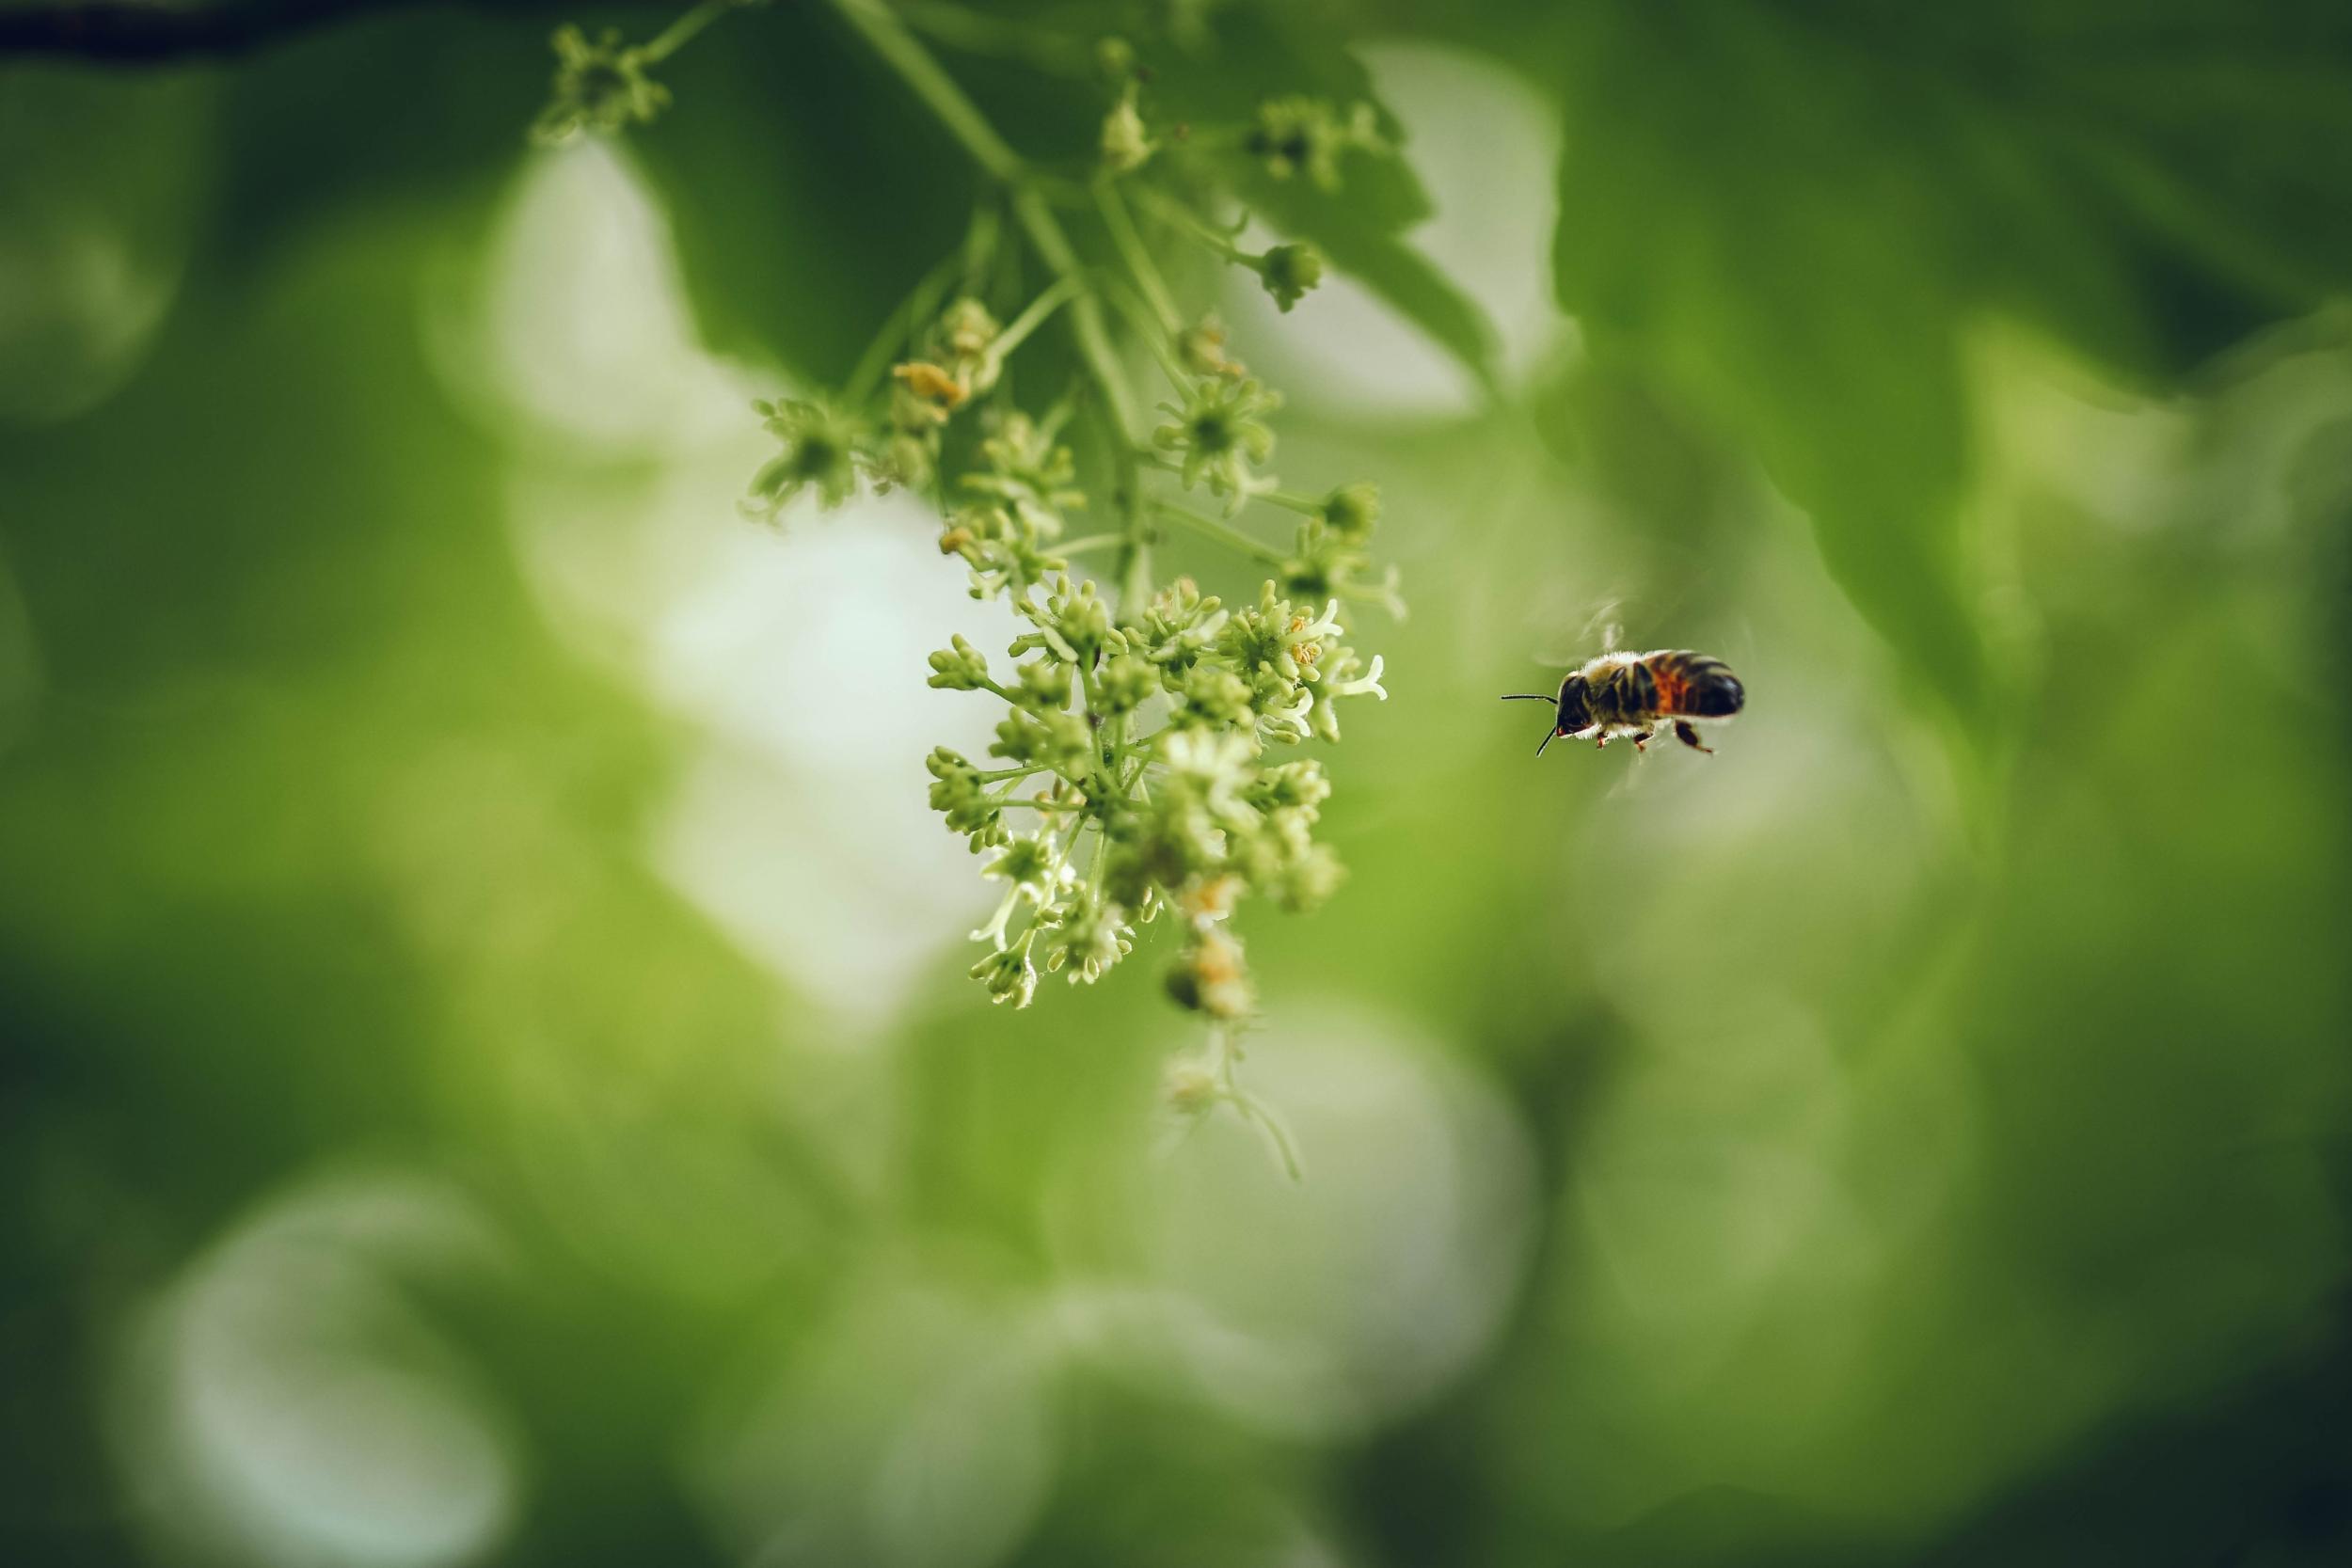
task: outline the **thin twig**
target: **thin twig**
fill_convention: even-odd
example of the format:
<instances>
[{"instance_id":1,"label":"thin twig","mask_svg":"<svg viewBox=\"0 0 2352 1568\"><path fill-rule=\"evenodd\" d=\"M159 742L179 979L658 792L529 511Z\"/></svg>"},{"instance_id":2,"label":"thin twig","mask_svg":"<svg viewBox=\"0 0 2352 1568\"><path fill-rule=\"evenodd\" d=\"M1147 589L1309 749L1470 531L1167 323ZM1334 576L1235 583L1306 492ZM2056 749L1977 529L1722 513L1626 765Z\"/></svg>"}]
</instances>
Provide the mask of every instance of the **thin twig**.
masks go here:
<instances>
[{"instance_id":1,"label":"thin twig","mask_svg":"<svg viewBox=\"0 0 2352 1568\"><path fill-rule=\"evenodd\" d=\"M1245 555L1267 564L1281 564L1287 558L1279 548L1257 540L1223 521L1198 514L1177 504L1155 498L1152 506L1161 516L1199 532Z\"/></svg>"}]
</instances>

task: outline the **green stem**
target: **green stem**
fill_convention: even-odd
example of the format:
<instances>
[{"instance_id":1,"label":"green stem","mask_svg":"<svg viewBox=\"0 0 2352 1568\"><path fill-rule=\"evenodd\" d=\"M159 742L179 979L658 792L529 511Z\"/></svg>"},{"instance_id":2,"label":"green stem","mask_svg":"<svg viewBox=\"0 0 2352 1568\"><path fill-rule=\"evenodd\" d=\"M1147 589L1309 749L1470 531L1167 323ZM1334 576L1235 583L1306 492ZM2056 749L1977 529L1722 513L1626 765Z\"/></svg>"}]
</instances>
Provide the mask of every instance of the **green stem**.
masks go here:
<instances>
[{"instance_id":1,"label":"green stem","mask_svg":"<svg viewBox=\"0 0 2352 1568\"><path fill-rule=\"evenodd\" d=\"M1104 707L1099 685L1094 676L1091 658L1075 666L1089 721L1098 731L1103 722ZM1095 793L1105 800L1116 793L1115 770L1104 759L1102 743L1098 738L1094 744L1089 771L1095 783Z\"/></svg>"},{"instance_id":2,"label":"green stem","mask_svg":"<svg viewBox=\"0 0 2352 1568\"><path fill-rule=\"evenodd\" d=\"M1089 876L1089 890L1099 895L1104 884L1108 854L1108 835L1097 823L1095 850L1091 858Z\"/></svg>"},{"instance_id":3,"label":"green stem","mask_svg":"<svg viewBox=\"0 0 2352 1568\"><path fill-rule=\"evenodd\" d=\"M1040 439L1050 444L1055 440L1074 410L1075 404L1075 388L1068 390L1050 406L1036 424Z\"/></svg>"},{"instance_id":4,"label":"green stem","mask_svg":"<svg viewBox=\"0 0 2352 1568\"><path fill-rule=\"evenodd\" d=\"M750 0L705 0L680 17L639 52L642 59L646 64L658 63L671 55L725 12L748 4Z\"/></svg>"},{"instance_id":5,"label":"green stem","mask_svg":"<svg viewBox=\"0 0 2352 1568\"><path fill-rule=\"evenodd\" d=\"M1084 282L1079 277L1063 277L1041 293L1008 326L1002 330L988 348L988 357L993 364L1000 364L1059 307L1081 290Z\"/></svg>"},{"instance_id":6,"label":"green stem","mask_svg":"<svg viewBox=\"0 0 2352 1568\"><path fill-rule=\"evenodd\" d=\"M1121 282L1114 277L1103 293L1127 319L1147 346L1179 395L1189 398L1192 388L1191 382L1173 346L1148 306Z\"/></svg>"},{"instance_id":7,"label":"green stem","mask_svg":"<svg viewBox=\"0 0 2352 1568\"><path fill-rule=\"evenodd\" d=\"M952 255L926 275L885 321L850 374L844 390L844 402L853 407L863 404L878 384L891 358L912 332L915 323L932 311L963 258Z\"/></svg>"},{"instance_id":8,"label":"green stem","mask_svg":"<svg viewBox=\"0 0 2352 1568\"><path fill-rule=\"evenodd\" d=\"M1262 543L1223 521L1194 513L1166 500L1155 499L1152 505L1158 514L1263 562L1279 565L1287 559L1279 549Z\"/></svg>"},{"instance_id":9,"label":"green stem","mask_svg":"<svg viewBox=\"0 0 2352 1568\"><path fill-rule=\"evenodd\" d=\"M1032 26L981 15L962 5L932 4L925 0L898 0L895 9L909 25L949 49L1019 60L1038 70L1057 75L1086 77L1095 70L1092 51L1075 40L1041 34Z\"/></svg>"},{"instance_id":10,"label":"green stem","mask_svg":"<svg viewBox=\"0 0 2352 1568\"><path fill-rule=\"evenodd\" d=\"M1021 181L1024 164L903 23L877 0L834 0L836 9L912 89L988 175L1009 186Z\"/></svg>"},{"instance_id":11,"label":"green stem","mask_svg":"<svg viewBox=\"0 0 2352 1568\"><path fill-rule=\"evenodd\" d=\"M1122 445L1116 456L1119 471L1119 495L1124 516L1124 544L1116 567L1120 585L1119 611L1130 621L1139 618L1151 596L1151 538L1136 449L1131 443Z\"/></svg>"},{"instance_id":12,"label":"green stem","mask_svg":"<svg viewBox=\"0 0 2352 1568\"><path fill-rule=\"evenodd\" d=\"M1290 1180L1295 1183L1303 1181L1303 1168L1294 1137L1280 1117L1270 1105L1237 1085L1234 1070L1243 1052L1225 1025L1212 1025L1206 1057L1222 1097L1246 1122L1255 1126L1265 1138Z\"/></svg>"},{"instance_id":13,"label":"green stem","mask_svg":"<svg viewBox=\"0 0 2352 1568\"><path fill-rule=\"evenodd\" d=\"M1066 543L1057 543L1051 547L1053 553L1067 556L1125 544L1127 538L1122 531L1091 535Z\"/></svg>"},{"instance_id":14,"label":"green stem","mask_svg":"<svg viewBox=\"0 0 2352 1568\"><path fill-rule=\"evenodd\" d=\"M1242 251L1230 235L1213 226L1183 203L1147 186L1139 188L1138 195L1155 214L1190 232L1222 259L1234 264L1252 265L1256 259Z\"/></svg>"},{"instance_id":15,"label":"green stem","mask_svg":"<svg viewBox=\"0 0 2352 1568\"><path fill-rule=\"evenodd\" d=\"M1096 381L1120 444L1134 442L1139 421L1098 300L1091 293L1080 293L1071 304L1073 330L1080 351ZM1040 193L1025 186L1015 189L1012 198L1014 213L1041 258L1057 276L1084 277L1084 272L1060 225Z\"/></svg>"},{"instance_id":16,"label":"green stem","mask_svg":"<svg viewBox=\"0 0 2352 1568\"><path fill-rule=\"evenodd\" d=\"M997 245L1003 225L1001 202L984 199L976 204L971 224L967 230L961 253L963 271L961 282L964 292L977 294L982 292L983 274L997 255Z\"/></svg>"},{"instance_id":17,"label":"green stem","mask_svg":"<svg viewBox=\"0 0 2352 1568\"><path fill-rule=\"evenodd\" d=\"M1303 1168L1294 1139L1280 1117L1263 1101L1253 1094L1231 1086L1229 1078L1229 1093L1232 1102L1243 1117L1256 1125L1270 1144L1289 1180L1295 1184L1303 1182Z\"/></svg>"},{"instance_id":18,"label":"green stem","mask_svg":"<svg viewBox=\"0 0 2352 1568\"><path fill-rule=\"evenodd\" d=\"M1051 203L1072 211L1089 210L1092 205L1089 184L1076 179L1041 170L1032 170L1027 177L1027 182Z\"/></svg>"},{"instance_id":19,"label":"green stem","mask_svg":"<svg viewBox=\"0 0 2352 1568\"><path fill-rule=\"evenodd\" d=\"M1041 189L1027 179L1025 164L899 19L876 0L833 0L842 17L908 85L987 174L1009 188L1013 215L1041 261L1059 277L1085 277L1084 270ZM1134 456L1139 420L1098 299L1089 292L1077 293L1072 301L1073 335L1103 398L1120 469L1119 492L1126 515L1126 548L1120 564L1120 609L1134 615L1149 593L1148 546Z\"/></svg>"},{"instance_id":20,"label":"green stem","mask_svg":"<svg viewBox=\"0 0 2352 1568\"><path fill-rule=\"evenodd\" d=\"M1106 228L1143 296L1158 319L1163 330L1171 337L1182 331L1184 324L1165 282L1143 243L1115 182L1106 172L1096 180L1093 192Z\"/></svg>"},{"instance_id":21,"label":"green stem","mask_svg":"<svg viewBox=\"0 0 2352 1568\"><path fill-rule=\"evenodd\" d=\"M1322 516L1325 507L1324 499L1286 490L1275 489L1256 492L1257 499L1311 517Z\"/></svg>"}]
</instances>

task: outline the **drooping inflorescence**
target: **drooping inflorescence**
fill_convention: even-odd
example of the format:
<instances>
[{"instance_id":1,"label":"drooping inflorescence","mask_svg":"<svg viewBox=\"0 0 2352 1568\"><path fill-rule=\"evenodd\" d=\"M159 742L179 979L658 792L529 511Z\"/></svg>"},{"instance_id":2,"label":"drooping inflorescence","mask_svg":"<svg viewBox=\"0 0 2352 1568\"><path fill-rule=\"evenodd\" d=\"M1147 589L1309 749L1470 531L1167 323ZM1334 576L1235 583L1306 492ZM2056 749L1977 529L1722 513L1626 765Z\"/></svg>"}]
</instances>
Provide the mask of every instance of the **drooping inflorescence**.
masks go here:
<instances>
[{"instance_id":1,"label":"drooping inflorescence","mask_svg":"<svg viewBox=\"0 0 2352 1568\"><path fill-rule=\"evenodd\" d=\"M976 692L1004 705L985 757L932 751L930 802L1001 891L969 973L996 1002L1029 1006L1043 974L1091 985L1135 952L1139 928L1164 917L1178 931L1166 994L1211 1024L1209 1048L1170 1072L1169 1102L1188 1112L1230 1102L1291 1152L1272 1113L1234 1086L1235 1032L1254 1015L1258 995L1231 916L1253 894L1289 911L1311 910L1334 892L1343 869L1314 832L1331 781L1300 743L1337 741L1351 700L1386 697L1381 656L1359 650L1350 618L1363 605L1402 614L1393 571L1374 575L1369 551L1379 497L1364 481L1315 496L1283 489L1271 472L1280 396L1232 357L1216 317L1183 307L1157 260L1171 240L1253 273L1286 313L1323 279L1324 257L1304 242L1245 252L1230 190L1233 164L1337 190L1351 158L1391 155L1368 108L1295 96L1265 102L1250 123L1222 128L1156 123L1132 48L1110 39L1095 49L1109 98L1093 147L1052 150L1092 157L1090 181L1046 181L999 138L897 14L868 0L834 0L843 17L961 141L987 179L966 244L921 282L843 387L755 406L777 448L749 483L746 513L772 521L803 499L832 508L864 489L919 492L937 504L940 551L961 564L973 597L1004 602L1012 624L1000 655L958 637L930 658L931 687ZM541 134L615 128L651 116L667 97L643 71L737 0L711 0L644 50L559 33L558 96ZM1261 581L1235 605L1152 571L1152 546L1174 529L1230 549ZM1017 401L1007 368L1047 327L1067 331L1080 368L1063 387L1027 377ZM1065 225L1074 206L1117 266L1083 266ZM1112 325L1148 350L1158 392L1135 384ZM1253 532L1252 508L1286 515L1284 537ZM1025 298L992 293L992 279L1042 277Z\"/></svg>"}]
</instances>

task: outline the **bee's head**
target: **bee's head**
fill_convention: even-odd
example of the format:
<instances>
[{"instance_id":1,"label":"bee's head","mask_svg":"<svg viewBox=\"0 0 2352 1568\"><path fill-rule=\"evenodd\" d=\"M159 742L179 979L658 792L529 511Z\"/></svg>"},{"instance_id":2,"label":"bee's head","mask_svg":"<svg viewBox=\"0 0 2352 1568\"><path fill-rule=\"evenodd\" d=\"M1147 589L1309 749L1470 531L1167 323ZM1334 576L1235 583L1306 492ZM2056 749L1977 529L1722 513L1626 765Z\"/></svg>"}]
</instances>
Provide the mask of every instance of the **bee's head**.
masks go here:
<instances>
[{"instance_id":1,"label":"bee's head","mask_svg":"<svg viewBox=\"0 0 2352 1568\"><path fill-rule=\"evenodd\" d=\"M1585 676L1580 673L1572 673L1563 681L1558 697L1555 724L1556 731L1565 734L1574 734L1590 726L1593 721L1589 701L1589 688Z\"/></svg>"}]
</instances>

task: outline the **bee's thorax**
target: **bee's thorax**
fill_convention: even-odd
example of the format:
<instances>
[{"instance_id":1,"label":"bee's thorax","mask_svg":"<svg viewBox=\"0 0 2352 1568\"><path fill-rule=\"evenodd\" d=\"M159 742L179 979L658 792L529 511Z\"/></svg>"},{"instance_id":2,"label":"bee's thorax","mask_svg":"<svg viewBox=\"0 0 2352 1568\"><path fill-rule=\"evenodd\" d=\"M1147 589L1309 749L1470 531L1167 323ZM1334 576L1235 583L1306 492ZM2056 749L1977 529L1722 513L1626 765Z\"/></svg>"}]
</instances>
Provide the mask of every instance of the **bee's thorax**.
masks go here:
<instances>
[{"instance_id":1,"label":"bee's thorax","mask_svg":"<svg viewBox=\"0 0 2352 1568\"><path fill-rule=\"evenodd\" d=\"M1645 729L1662 718L1720 719L1738 713L1745 702L1743 688L1722 660L1688 650L1661 650L1644 654L1615 653L1592 660L1570 680L1581 682L1589 725L1633 730ZM1563 725L1568 719L1564 703Z\"/></svg>"}]
</instances>

